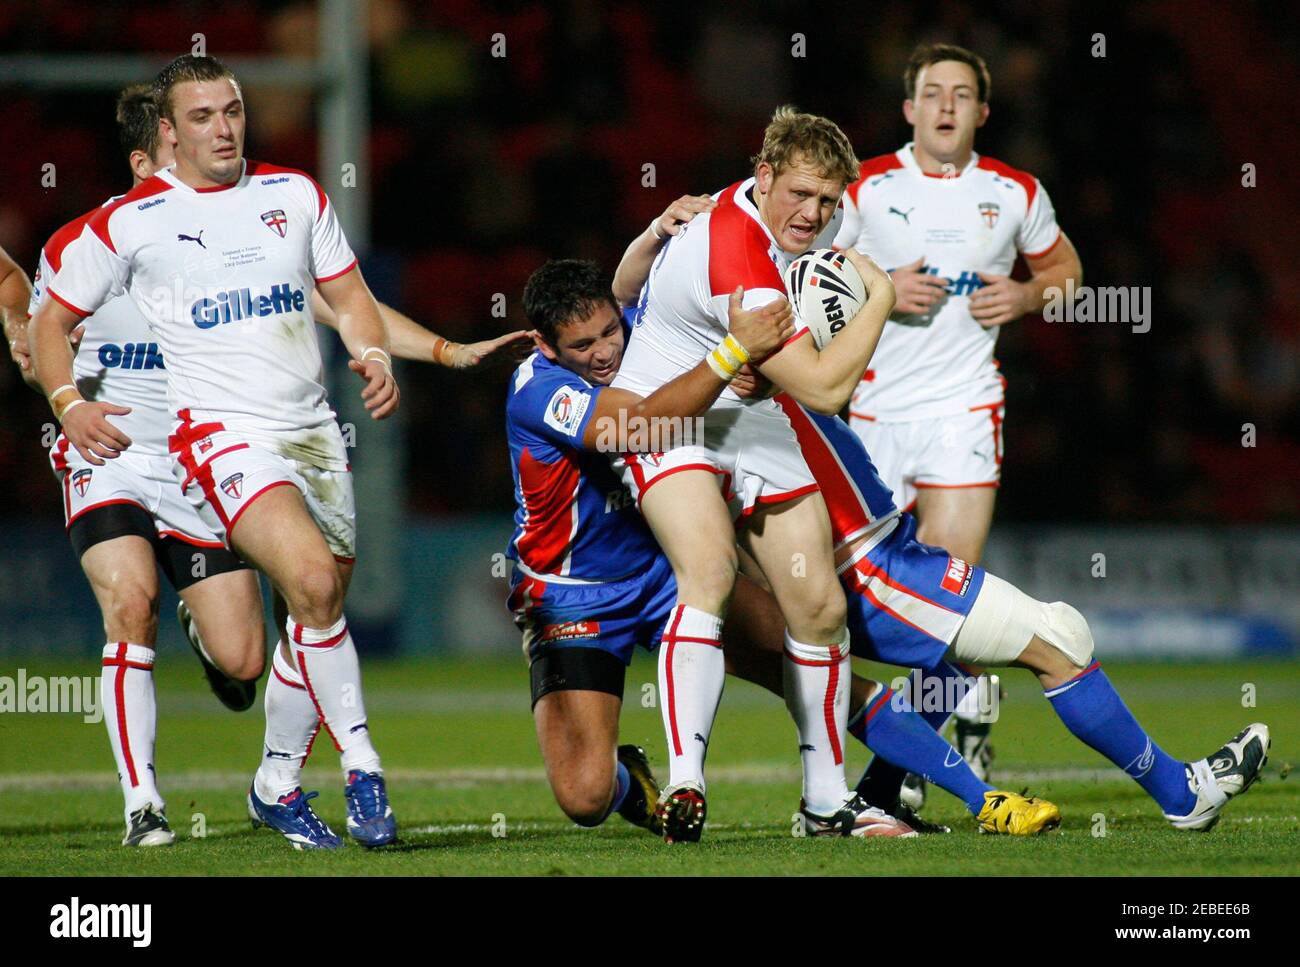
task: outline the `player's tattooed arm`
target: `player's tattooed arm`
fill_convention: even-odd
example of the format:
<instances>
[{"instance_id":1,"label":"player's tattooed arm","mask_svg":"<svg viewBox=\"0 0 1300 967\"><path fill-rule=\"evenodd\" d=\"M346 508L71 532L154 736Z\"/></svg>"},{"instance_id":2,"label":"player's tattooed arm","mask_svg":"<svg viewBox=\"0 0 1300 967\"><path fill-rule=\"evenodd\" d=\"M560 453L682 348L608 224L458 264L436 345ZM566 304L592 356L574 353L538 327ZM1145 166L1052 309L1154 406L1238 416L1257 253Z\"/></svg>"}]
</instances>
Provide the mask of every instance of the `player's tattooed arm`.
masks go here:
<instances>
[{"instance_id":1,"label":"player's tattooed arm","mask_svg":"<svg viewBox=\"0 0 1300 967\"><path fill-rule=\"evenodd\" d=\"M517 347L532 351L531 334L528 330L518 330L493 339L466 344L452 342L426 328L395 308L377 300L380 315L388 332L393 357L420 362L434 362L449 368L469 369L500 357L513 358ZM338 325L337 317L317 291L312 292L312 308L315 321L337 331Z\"/></svg>"},{"instance_id":2,"label":"player's tattooed arm","mask_svg":"<svg viewBox=\"0 0 1300 967\"><path fill-rule=\"evenodd\" d=\"M829 345L818 352L811 337L797 339L757 366L760 372L787 392L798 402L819 413L835 416L846 405L869 363L887 319L895 304L895 290L889 275L871 259L851 248L843 251L862 277L868 296L866 303Z\"/></svg>"},{"instance_id":3,"label":"player's tattooed arm","mask_svg":"<svg viewBox=\"0 0 1300 967\"><path fill-rule=\"evenodd\" d=\"M692 369L668 382L644 398L625 389L606 387L595 398L595 410L584 431L583 446L588 449L624 452L663 448L672 441L673 424L655 426L654 421L687 419L702 415L711 407L728 383L705 359ZM729 298L729 333L752 358L761 358L778 349L793 333L793 311L785 300L749 310L743 308L743 289L738 287Z\"/></svg>"},{"instance_id":4,"label":"player's tattooed arm","mask_svg":"<svg viewBox=\"0 0 1300 967\"><path fill-rule=\"evenodd\" d=\"M82 317L55 299L45 299L28 325L28 339L36 378L68 440L87 461L95 465L103 465L105 460L115 458L133 443L128 436L105 418L110 415L126 415L132 410L104 401L86 401L76 387L73 369L74 350L68 336L79 326Z\"/></svg>"},{"instance_id":5,"label":"player's tattooed arm","mask_svg":"<svg viewBox=\"0 0 1300 967\"><path fill-rule=\"evenodd\" d=\"M640 291L649 275L654 260L667 239L675 235L698 214L712 210L716 203L709 195L690 196L686 195L676 200L643 231L627 248L614 275L612 290L620 306L630 306L637 302Z\"/></svg>"},{"instance_id":6,"label":"player's tattooed arm","mask_svg":"<svg viewBox=\"0 0 1300 967\"><path fill-rule=\"evenodd\" d=\"M32 369L26 334L27 318L26 312L32 295L32 287L24 271L0 248L0 315L3 321L4 332L11 358L19 367L23 377L30 385L35 385L35 377Z\"/></svg>"},{"instance_id":7,"label":"player's tattooed arm","mask_svg":"<svg viewBox=\"0 0 1300 967\"><path fill-rule=\"evenodd\" d=\"M392 372L388 334L376 302L361 274L358 266L342 275L318 285L317 290L336 318L338 332L353 359L347 365L367 382L360 395L373 419L383 419L395 412L399 404L400 393Z\"/></svg>"},{"instance_id":8,"label":"player's tattooed arm","mask_svg":"<svg viewBox=\"0 0 1300 967\"><path fill-rule=\"evenodd\" d=\"M979 278L986 284L969 298L971 314L980 325L987 327L999 326L1016 320L1027 314L1043 311L1047 300L1047 290L1053 288L1063 292L1068 280L1072 280L1076 289L1082 284L1082 266L1076 249L1062 231L1059 242L1039 257L1024 256L1033 277L1021 283L1006 276L979 273Z\"/></svg>"}]
</instances>

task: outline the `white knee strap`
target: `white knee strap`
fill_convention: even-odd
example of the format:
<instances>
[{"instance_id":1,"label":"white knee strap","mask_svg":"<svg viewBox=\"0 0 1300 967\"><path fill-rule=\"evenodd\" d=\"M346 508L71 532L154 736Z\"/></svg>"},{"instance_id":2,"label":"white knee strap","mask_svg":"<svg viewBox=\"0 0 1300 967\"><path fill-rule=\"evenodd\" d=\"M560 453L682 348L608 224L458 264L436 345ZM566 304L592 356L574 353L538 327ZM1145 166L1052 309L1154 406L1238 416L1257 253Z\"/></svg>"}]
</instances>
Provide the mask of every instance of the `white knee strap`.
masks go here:
<instances>
[{"instance_id":1,"label":"white knee strap","mask_svg":"<svg viewBox=\"0 0 1300 967\"><path fill-rule=\"evenodd\" d=\"M1049 604L1039 604L1043 610L1043 622L1036 631L1039 637L1058 649L1078 667L1086 667L1091 663L1094 650L1094 639L1085 618L1077 609L1065 602L1054 602Z\"/></svg>"},{"instance_id":2,"label":"white knee strap","mask_svg":"<svg viewBox=\"0 0 1300 967\"><path fill-rule=\"evenodd\" d=\"M1038 601L1004 580L986 572L980 593L951 646L953 654L961 661L976 665L1005 666L1018 658L1035 635L1054 646L1075 664L1082 667L1090 663L1093 650L1093 639L1085 619L1075 608L1063 602L1046 603Z\"/></svg>"}]
</instances>

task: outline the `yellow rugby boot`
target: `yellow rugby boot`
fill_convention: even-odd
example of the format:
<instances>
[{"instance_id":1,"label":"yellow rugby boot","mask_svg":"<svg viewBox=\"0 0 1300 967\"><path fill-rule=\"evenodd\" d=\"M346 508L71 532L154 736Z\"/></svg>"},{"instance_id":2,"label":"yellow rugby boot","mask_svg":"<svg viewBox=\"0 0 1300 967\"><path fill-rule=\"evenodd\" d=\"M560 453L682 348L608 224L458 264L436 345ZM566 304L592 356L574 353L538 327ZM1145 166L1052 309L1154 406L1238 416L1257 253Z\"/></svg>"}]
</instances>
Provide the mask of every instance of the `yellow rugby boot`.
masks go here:
<instances>
[{"instance_id":1,"label":"yellow rugby boot","mask_svg":"<svg viewBox=\"0 0 1300 967\"><path fill-rule=\"evenodd\" d=\"M626 767L632 784L618 810L619 814L630 823L647 829L657 836L662 835L661 820L656 814L655 806L659 798L660 789L651 771L645 750L635 745L628 744L617 747L617 760Z\"/></svg>"},{"instance_id":2,"label":"yellow rugby boot","mask_svg":"<svg viewBox=\"0 0 1300 967\"><path fill-rule=\"evenodd\" d=\"M1057 827L1061 822L1061 815L1057 806L1049 801L1005 791L993 790L985 794L985 804L976 818L982 833L1025 836L1038 834Z\"/></svg>"}]
</instances>

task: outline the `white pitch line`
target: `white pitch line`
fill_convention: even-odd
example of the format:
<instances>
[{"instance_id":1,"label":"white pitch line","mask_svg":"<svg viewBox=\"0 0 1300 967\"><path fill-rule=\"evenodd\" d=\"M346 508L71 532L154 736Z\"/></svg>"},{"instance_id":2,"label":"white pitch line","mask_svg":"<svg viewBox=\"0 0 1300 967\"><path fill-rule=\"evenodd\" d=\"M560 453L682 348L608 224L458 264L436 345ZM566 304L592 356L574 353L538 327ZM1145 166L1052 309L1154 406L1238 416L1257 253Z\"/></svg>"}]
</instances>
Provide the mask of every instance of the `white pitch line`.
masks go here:
<instances>
[{"instance_id":1,"label":"white pitch line","mask_svg":"<svg viewBox=\"0 0 1300 967\"><path fill-rule=\"evenodd\" d=\"M546 782L545 770L540 767L471 767L430 769L393 768L386 770L386 776L393 783L432 784L452 788L471 788L497 784ZM0 791L89 790L114 789L119 786L116 774L105 771L72 771L0 776ZM1002 787L1037 786L1054 782L1081 782L1125 784L1131 781L1122 771L1111 768L1066 767L1041 769L997 769L994 777ZM709 770L710 780L725 783L799 783L800 770L784 762L773 762L714 767ZM216 770L190 770L163 773L159 779L169 789L204 789L245 788L252 778L252 771ZM330 786L338 780L333 770L307 769L304 775L307 785Z\"/></svg>"}]
</instances>

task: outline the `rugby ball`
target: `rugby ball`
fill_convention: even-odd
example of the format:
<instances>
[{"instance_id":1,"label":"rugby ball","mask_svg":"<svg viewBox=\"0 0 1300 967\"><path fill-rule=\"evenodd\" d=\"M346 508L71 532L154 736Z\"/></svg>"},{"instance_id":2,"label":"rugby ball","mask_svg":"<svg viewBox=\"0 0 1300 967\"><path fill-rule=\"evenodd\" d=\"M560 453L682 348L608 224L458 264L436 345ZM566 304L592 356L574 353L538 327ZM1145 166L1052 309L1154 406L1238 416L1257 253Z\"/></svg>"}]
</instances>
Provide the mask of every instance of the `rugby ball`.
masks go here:
<instances>
[{"instance_id":1,"label":"rugby ball","mask_svg":"<svg viewBox=\"0 0 1300 967\"><path fill-rule=\"evenodd\" d=\"M830 341L860 310L867 300L865 285L856 269L843 254L832 249L822 249L809 252L795 259L785 271L784 279L791 304L796 317L808 326L818 349L823 349Z\"/></svg>"}]
</instances>

